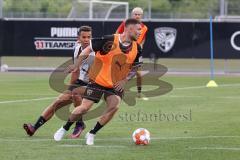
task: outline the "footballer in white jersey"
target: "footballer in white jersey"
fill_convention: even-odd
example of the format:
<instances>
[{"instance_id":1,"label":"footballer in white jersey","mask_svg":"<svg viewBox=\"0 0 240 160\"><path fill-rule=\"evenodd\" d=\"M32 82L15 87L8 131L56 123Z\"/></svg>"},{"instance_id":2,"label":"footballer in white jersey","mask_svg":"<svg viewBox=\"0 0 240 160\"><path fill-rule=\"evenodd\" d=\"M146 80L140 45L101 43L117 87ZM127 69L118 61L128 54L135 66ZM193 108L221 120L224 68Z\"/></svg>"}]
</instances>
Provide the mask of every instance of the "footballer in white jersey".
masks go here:
<instances>
[{"instance_id":1,"label":"footballer in white jersey","mask_svg":"<svg viewBox=\"0 0 240 160\"><path fill-rule=\"evenodd\" d=\"M27 135L32 136L33 136L38 129L44 124L51 119L57 110L72 103L74 103L75 107L81 104L81 98L78 93L78 95L73 95L73 91L75 88L78 89L82 89L83 93L85 88L84 86L86 86L88 82L88 77L86 72L84 71L88 69L88 68L92 59L89 59L80 67L79 72L73 72L71 75L71 83L70 81L71 86L69 87L67 91L65 91L61 94L58 97L54 102L47 107L45 109L39 117L34 124L28 123L23 124L23 127L26 132ZM92 31L91 27L87 26L81 26L78 32L78 38L74 53L74 57L78 56L81 52L82 50L88 46L89 46L91 38L92 38ZM73 132L70 136L70 138L78 138L85 127L85 124L81 121L77 121ZM94 53L91 54L94 56Z\"/></svg>"}]
</instances>

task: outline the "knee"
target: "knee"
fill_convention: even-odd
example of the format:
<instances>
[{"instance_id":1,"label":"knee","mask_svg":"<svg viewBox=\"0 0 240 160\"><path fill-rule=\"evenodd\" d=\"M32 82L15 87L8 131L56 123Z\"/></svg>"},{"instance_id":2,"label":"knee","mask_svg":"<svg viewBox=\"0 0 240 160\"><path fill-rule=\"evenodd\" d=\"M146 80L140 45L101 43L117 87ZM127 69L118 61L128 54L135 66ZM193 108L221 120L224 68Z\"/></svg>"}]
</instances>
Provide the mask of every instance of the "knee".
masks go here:
<instances>
[{"instance_id":1,"label":"knee","mask_svg":"<svg viewBox=\"0 0 240 160\"><path fill-rule=\"evenodd\" d=\"M103 121L109 121L107 120L111 119L111 117L113 117L118 110L120 108L116 107L112 107L114 108L111 108L104 114L100 117L100 120Z\"/></svg>"},{"instance_id":2,"label":"knee","mask_svg":"<svg viewBox=\"0 0 240 160\"><path fill-rule=\"evenodd\" d=\"M75 113L76 114L83 114L87 113L90 108L90 107L80 105L80 106L77 107Z\"/></svg>"},{"instance_id":3,"label":"knee","mask_svg":"<svg viewBox=\"0 0 240 160\"><path fill-rule=\"evenodd\" d=\"M141 72L139 71L137 71L136 74L138 77L141 77Z\"/></svg>"},{"instance_id":4,"label":"knee","mask_svg":"<svg viewBox=\"0 0 240 160\"><path fill-rule=\"evenodd\" d=\"M119 110L119 106L116 106L112 108L112 111L115 112Z\"/></svg>"},{"instance_id":5,"label":"knee","mask_svg":"<svg viewBox=\"0 0 240 160\"><path fill-rule=\"evenodd\" d=\"M76 89L75 88L72 92L72 95L78 95L78 93Z\"/></svg>"},{"instance_id":6,"label":"knee","mask_svg":"<svg viewBox=\"0 0 240 160\"><path fill-rule=\"evenodd\" d=\"M71 96L69 95L70 96L60 97L55 100L55 103L54 101L51 107L55 110L67 104L67 102L71 100Z\"/></svg>"},{"instance_id":7,"label":"knee","mask_svg":"<svg viewBox=\"0 0 240 160\"><path fill-rule=\"evenodd\" d=\"M82 109L82 110L85 115L86 111L87 113L90 108L89 106L88 106L84 106Z\"/></svg>"},{"instance_id":8,"label":"knee","mask_svg":"<svg viewBox=\"0 0 240 160\"><path fill-rule=\"evenodd\" d=\"M58 98L53 104L52 107L54 110L58 108L63 102L63 100Z\"/></svg>"},{"instance_id":9,"label":"knee","mask_svg":"<svg viewBox=\"0 0 240 160\"><path fill-rule=\"evenodd\" d=\"M119 110L119 106L115 106L110 108L109 109L108 113L111 114L113 114Z\"/></svg>"},{"instance_id":10,"label":"knee","mask_svg":"<svg viewBox=\"0 0 240 160\"><path fill-rule=\"evenodd\" d=\"M82 99L80 95L76 94L72 94L72 97L73 101L81 101L81 99Z\"/></svg>"}]
</instances>

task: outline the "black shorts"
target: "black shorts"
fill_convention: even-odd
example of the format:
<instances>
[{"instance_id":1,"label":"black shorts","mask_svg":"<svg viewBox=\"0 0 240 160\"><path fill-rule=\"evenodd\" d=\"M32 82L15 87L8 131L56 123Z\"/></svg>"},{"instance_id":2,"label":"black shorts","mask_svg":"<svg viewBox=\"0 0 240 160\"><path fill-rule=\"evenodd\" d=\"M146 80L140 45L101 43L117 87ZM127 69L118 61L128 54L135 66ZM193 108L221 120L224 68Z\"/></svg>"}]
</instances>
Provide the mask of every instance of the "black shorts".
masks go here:
<instances>
[{"instance_id":1,"label":"black shorts","mask_svg":"<svg viewBox=\"0 0 240 160\"><path fill-rule=\"evenodd\" d=\"M113 88L107 88L97 84L98 83L94 83L90 82L92 83L88 83L87 87L83 96L82 97L87 99L90 100L95 101L93 102L98 103L100 100L103 94L104 94L104 99L106 100L107 97L111 95L116 95L120 97L122 100L124 93L124 91L121 92L117 91Z\"/></svg>"},{"instance_id":2,"label":"black shorts","mask_svg":"<svg viewBox=\"0 0 240 160\"><path fill-rule=\"evenodd\" d=\"M69 86L68 90L71 91L72 91L76 88L80 87L87 86L87 83L79 79L77 79L75 83Z\"/></svg>"}]
</instances>

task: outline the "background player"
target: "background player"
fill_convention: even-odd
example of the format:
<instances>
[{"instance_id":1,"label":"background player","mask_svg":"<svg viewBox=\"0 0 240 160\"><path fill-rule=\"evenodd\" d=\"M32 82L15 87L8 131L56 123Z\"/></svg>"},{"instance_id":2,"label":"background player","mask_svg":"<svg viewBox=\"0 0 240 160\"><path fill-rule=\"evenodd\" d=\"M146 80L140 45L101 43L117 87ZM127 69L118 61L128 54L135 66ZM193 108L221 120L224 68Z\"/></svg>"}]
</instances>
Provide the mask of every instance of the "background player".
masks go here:
<instances>
[{"instance_id":1,"label":"background player","mask_svg":"<svg viewBox=\"0 0 240 160\"><path fill-rule=\"evenodd\" d=\"M95 53L91 51L90 55L91 55L90 59L85 60L80 68L76 69L74 73L73 71L71 77L71 81L70 83L72 84L67 91L66 91L62 94L51 104L43 111L41 115L35 123L34 125L30 124L24 124L23 127L28 135L31 136L45 123L49 120L51 119L55 112L57 110L64 106L68 105L74 102L74 106L77 106L81 104L81 99L80 95L84 93L85 89L86 88L82 88L87 85L88 81L88 77L86 71L87 71L89 66L92 62L91 57L95 55ZM73 59L78 58L79 55L82 51L84 49L89 45L91 37L92 37L92 31L91 27L87 26L81 26L78 32L78 39L75 47ZM82 131L85 127L85 124L81 121L77 121L76 124L75 128L72 135L69 137L74 138L75 138L79 137ZM78 87L78 93L80 94L72 94L72 91Z\"/></svg>"},{"instance_id":2,"label":"background player","mask_svg":"<svg viewBox=\"0 0 240 160\"><path fill-rule=\"evenodd\" d=\"M142 20L143 12L142 8L138 7L137 7L133 9L131 13L131 17L141 22L141 32L140 35L137 40L137 42L143 49L143 46L145 42L147 31L148 30L147 26L142 23L141 20ZM141 70L139 67L136 75L136 76L138 95L137 93L138 98L141 98L142 96L141 92L142 88L142 83ZM125 21L123 21L118 28L116 32L117 33L123 33L124 31L124 27ZM144 99L146 99L145 97Z\"/></svg>"}]
</instances>

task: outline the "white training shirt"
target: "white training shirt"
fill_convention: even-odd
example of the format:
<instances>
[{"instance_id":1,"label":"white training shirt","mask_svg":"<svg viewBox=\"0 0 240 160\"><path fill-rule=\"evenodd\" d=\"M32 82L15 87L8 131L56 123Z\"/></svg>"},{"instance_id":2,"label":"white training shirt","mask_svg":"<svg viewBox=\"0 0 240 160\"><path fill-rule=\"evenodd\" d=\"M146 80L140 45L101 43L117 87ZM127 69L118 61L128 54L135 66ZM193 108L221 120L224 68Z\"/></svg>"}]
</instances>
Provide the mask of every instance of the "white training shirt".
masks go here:
<instances>
[{"instance_id":1,"label":"white training shirt","mask_svg":"<svg viewBox=\"0 0 240 160\"><path fill-rule=\"evenodd\" d=\"M88 70L90 66L91 66L94 60L95 54L95 52L91 52L88 57L88 58L85 59L80 67L80 72L79 77L78 79L83 81L87 83L89 82ZM74 64L75 62L82 50L81 44L78 41L75 46L74 54L73 56L74 58L73 57Z\"/></svg>"}]
</instances>

